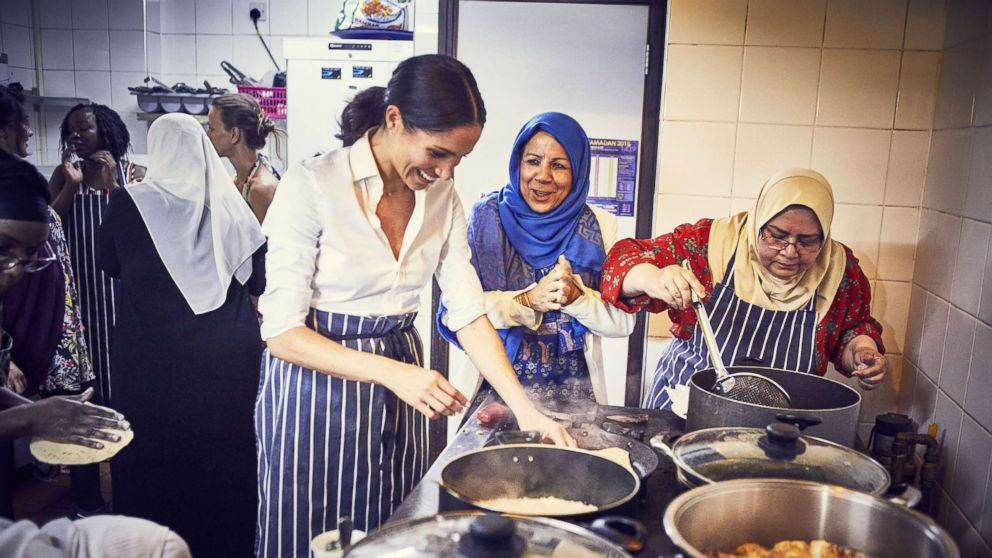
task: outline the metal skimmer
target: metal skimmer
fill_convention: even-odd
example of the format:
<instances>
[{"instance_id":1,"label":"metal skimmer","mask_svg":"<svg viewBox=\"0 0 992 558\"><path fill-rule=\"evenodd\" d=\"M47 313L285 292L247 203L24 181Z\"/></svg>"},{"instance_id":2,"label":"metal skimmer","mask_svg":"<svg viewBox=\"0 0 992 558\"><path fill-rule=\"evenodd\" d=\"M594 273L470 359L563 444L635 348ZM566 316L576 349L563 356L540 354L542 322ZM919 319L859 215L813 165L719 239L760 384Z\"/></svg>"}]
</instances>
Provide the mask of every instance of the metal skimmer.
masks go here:
<instances>
[{"instance_id":1,"label":"metal skimmer","mask_svg":"<svg viewBox=\"0 0 992 558\"><path fill-rule=\"evenodd\" d=\"M741 372L729 373L722 361L722 357L705 307L694 291L690 289L692 301L709 355L717 376L713 386L712 392L736 401L772 407L791 408L791 398L782 386L770 378L752 372ZM683 260L683 268L692 273L688 260Z\"/></svg>"}]
</instances>

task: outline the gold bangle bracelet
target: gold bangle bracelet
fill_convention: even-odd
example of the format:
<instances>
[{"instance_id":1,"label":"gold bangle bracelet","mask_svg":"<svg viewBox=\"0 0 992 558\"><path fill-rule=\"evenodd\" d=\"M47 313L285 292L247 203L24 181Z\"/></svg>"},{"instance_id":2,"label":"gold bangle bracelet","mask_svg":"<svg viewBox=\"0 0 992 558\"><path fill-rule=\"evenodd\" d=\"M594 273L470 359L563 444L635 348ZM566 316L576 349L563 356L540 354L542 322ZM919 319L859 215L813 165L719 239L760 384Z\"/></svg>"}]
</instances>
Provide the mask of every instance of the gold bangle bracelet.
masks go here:
<instances>
[{"instance_id":1,"label":"gold bangle bracelet","mask_svg":"<svg viewBox=\"0 0 992 558\"><path fill-rule=\"evenodd\" d=\"M515 302L519 304L528 308L532 308L531 304L527 296L527 292L523 292L518 294L514 298Z\"/></svg>"}]
</instances>

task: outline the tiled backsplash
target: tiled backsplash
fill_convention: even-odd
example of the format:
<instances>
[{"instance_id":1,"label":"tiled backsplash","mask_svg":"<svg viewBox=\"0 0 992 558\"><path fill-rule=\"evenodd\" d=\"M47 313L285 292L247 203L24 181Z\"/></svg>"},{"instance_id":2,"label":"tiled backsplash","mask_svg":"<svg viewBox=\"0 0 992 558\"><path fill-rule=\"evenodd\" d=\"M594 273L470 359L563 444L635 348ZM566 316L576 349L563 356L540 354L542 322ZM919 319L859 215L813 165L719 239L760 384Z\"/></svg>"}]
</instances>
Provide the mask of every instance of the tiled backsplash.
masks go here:
<instances>
[{"instance_id":1,"label":"tiled backsplash","mask_svg":"<svg viewBox=\"0 0 992 558\"><path fill-rule=\"evenodd\" d=\"M992 484L989 479L992 456L992 251L992 174L989 163L992 152L992 121L988 107L992 106L992 6L987 2L960 2L949 3L927 177L923 195L918 250L910 304L907 338L905 381L899 396L900 408L923 424L935 422L945 446L941 520L961 544L964 556L992 556Z\"/></svg>"},{"instance_id":2,"label":"tiled backsplash","mask_svg":"<svg viewBox=\"0 0 992 558\"><path fill-rule=\"evenodd\" d=\"M854 0L672 0L665 75L655 235L670 231L677 225L704 217L720 217L749 208L764 180L779 169L798 166L817 169L831 181L837 201L832 236L852 247L874 289L873 311L885 328L884 338L894 370L884 388L866 394L860 428L865 433L875 415L895 407L906 339L917 236L944 33L943 2L895 0L865 2ZM655 316L651 324L651 335L668 336L667 316Z\"/></svg>"}]
</instances>

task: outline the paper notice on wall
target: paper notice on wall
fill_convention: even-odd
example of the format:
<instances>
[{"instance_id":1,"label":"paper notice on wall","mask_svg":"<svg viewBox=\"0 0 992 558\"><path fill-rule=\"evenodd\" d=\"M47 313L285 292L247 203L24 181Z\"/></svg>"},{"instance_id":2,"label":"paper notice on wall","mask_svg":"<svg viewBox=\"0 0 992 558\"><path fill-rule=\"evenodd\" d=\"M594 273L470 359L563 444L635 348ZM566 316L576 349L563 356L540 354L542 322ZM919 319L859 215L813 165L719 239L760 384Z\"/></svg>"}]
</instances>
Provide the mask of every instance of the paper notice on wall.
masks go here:
<instances>
[{"instance_id":1,"label":"paper notice on wall","mask_svg":"<svg viewBox=\"0 0 992 558\"><path fill-rule=\"evenodd\" d=\"M638 149L638 141L629 140L590 138L591 159L590 164L590 188L587 203L606 209L617 216L634 216L634 207Z\"/></svg>"}]
</instances>

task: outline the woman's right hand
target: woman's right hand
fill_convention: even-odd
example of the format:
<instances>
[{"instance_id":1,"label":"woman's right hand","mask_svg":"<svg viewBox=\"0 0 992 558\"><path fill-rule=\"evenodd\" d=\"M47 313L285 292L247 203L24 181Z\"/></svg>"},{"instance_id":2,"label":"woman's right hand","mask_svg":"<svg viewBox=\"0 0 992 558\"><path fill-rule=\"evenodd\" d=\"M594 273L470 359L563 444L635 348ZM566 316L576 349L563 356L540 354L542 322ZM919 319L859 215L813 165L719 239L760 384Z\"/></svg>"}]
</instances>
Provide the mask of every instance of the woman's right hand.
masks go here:
<instances>
[{"instance_id":1,"label":"woman's right hand","mask_svg":"<svg viewBox=\"0 0 992 558\"><path fill-rule=\"evenodd\" d=\"M566 272L559 264L553 270L539 280L536 286L527 292L527 298L532 308L540 312L559 310L568 298L567 288L571 281L571 277L566 277Z\"/></svg>"},{"instance_id":2,"label":"woman's right hand","mask_svg":"<svg viewBox=\"0 0 992 558\"><path fill-rule=\"evenodd\" d=\"M702 300L706 295L705 288L693 273L678 265L673 264L660 269L652 264L645 263L635 266L628 272L624 285L624 293L627 297L629 281L631 291L639 291L639 294L646 294L652 298L661 300L671 307L683 311L691 305L693 291Z\"/></svg>"},{"instance_id":3,"label":"woman's right hand","mask_svg":"<svg viewBox=\"0 0 992 558\"><path fill-rule=\"evenodd\" d=\"M403 369L394 374L387 374L382 384L404 401L432 420L443 416L452 416L460 413L468 402L467 398L439 373L433 370L413 365L400 363Z\"/></svg>"},{"instance_id":4,"label":"woman's right hand","mask_svg":"<svg viewBox=\"0 0 992 558\"><path fill-rule=\"evenodd\" d=\"M61 169L63 180L63 187L75 189L79 187L82 183L84 178L82 169L79 163L75 163L71 162L72 155L72 151L67 148L62 153L62 158Z\"/></svg>"},{"instance_id":5,"label":"woman's right hand","mask_svg":"<svg viewBox=\"0 0 992 558\"><path fill-rule=\"evenodd\" d=\"M92 397L93 391L91 387L81 395L68 397L52 397L24 406L22 410L27 415L28 429L27 435L32 435L56 442L74 444L99 449L103 447L102 441L119 441L121 436L113 430L121 431L129 429L129 425L121 413L84 403Z\"/></svg>"}]
</instances>

